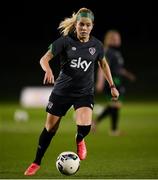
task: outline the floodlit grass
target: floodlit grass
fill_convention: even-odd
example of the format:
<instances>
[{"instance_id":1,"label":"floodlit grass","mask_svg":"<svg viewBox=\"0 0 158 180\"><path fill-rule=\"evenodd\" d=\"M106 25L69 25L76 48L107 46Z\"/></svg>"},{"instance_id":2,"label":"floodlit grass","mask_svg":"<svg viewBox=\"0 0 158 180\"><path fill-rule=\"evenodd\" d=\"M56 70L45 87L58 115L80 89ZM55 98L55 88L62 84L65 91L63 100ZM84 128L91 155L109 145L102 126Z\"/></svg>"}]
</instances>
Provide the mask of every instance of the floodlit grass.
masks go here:
<instances>
[{"instance_id":1,"label":"floodlit grass","mask_svg":"<svg viewBox=\"0 0 158 180\"><path fill-rule=\"evenodd\" d=\"M125 132L125 136L113 137L109 136L108 132L110 125L110 121L107 117L106 121L102 121L98 127L97 131L95 134L91 132L86 138L88 153L87 159L81 162L80 170L74 176L66 176L62 175L56 170L55 163L57 157L61 152L69 150L72 151L76 151L75 140L76 126L73 117L73 110L69 111L66 117L63 118L58 132L52 141L43 159L41 168L37 174L32 178L41 178L64 179L68 178L93 179L93 178L100 179L125 179L145 179L143 178L153 179L158 178L158 103L153 103L126 103L121 112L120 129ZM44 126L46 114L44 109L23 109L16 104L1 104L0 107L0 178L9 178L11 179L15 178L28 179L33 177L25 177L23 174L25 170L34 158L36 150L39 135ZM29 116L29 120L26 122L16 122L14 119L14 113L16 109L21 109L26 111Z\"/></svg>"}]
</instances>

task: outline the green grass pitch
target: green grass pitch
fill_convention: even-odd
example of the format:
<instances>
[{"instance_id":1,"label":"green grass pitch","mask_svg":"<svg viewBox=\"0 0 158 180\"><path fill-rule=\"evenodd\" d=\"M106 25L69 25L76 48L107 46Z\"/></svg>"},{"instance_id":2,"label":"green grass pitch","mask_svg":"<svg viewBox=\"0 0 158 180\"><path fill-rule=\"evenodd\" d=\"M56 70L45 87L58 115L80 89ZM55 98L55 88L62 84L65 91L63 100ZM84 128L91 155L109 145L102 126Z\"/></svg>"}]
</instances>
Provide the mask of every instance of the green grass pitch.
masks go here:
<instances>
[{"instance_id":1,"label":"green grass pitch","mask_svg":"<svg viewBox=\"0 0 158 180\"><path fill-rule=\"evenodd\" d=\"M88 152L87 160L81 162L79 171L74 176L66 176L62 175L56 170L55 163L57 156L64 151L76 151L75 140L76 127L73 117L73 110L70 110L62 120L58 132L52 141L43 159L41 168L34 177L25 177L23 174L28 165L31 163L34 158L39 135L44 125L46 114L44 109L25 109L29 115L29 120L26 122L17 122L13 119L15 110L20 108L20 106L13 104L1 104L0 107L0 178L18 179L28 179L32 178L39 179L45 178L46 179L71 179L69 178L76 179L126 179L154 179L158 178L158 103L154 102L142 103L135 103L125 103L121 111L121 119L119 125L121 130L125 132L125 136L113 137L109 136L108 132L110 125L110 119L107 118L106 120L101 122L95 134L91 132L85 139L87 144Z\"/></svg>"}]
</instances>

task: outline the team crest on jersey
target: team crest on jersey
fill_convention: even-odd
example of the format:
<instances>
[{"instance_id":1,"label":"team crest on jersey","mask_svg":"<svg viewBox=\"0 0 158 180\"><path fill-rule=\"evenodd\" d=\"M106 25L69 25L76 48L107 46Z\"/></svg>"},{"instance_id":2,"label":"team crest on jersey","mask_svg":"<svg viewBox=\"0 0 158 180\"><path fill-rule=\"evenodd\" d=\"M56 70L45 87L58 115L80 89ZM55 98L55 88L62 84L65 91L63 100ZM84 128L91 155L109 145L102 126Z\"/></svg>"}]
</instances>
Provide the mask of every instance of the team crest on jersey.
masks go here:
<instances>
[{"instance_id":1,"label":"team crest on jersey","mask_svg":"<svg viewBox=\"0 0 158 180\"><path fill-rule=\"evenodd\" d=\"M48 104L47 108L48 106L48 109L51 109L53 105L53 103L49 101Z\"/></svg>"},{"instance_id":2,"label":"team crest on jersey","mask_svg":"<svg viewBox=\"0 0 158 180\"><path fill-rule=\"evenodd\" d=\"M89 51L91 55L94 55L96 51L96 49L92 47L88 49L90 50Z\"/></svg>"}]
</instances>

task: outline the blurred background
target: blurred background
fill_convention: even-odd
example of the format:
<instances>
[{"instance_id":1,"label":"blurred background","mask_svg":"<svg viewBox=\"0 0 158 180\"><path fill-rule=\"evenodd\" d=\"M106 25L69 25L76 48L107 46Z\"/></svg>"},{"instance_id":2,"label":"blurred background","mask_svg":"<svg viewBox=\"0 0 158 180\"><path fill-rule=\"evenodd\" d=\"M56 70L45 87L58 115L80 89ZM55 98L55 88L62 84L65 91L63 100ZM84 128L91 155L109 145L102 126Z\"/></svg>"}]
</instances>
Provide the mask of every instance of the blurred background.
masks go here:
<instances>
[{"instance_id":1,"label":"blurred background","mask_svg":"<svg viewBox=\"0 0 158 180\"><path fill-rule=\"evenodd\" d=\"M30 96L24 100L37 100L35 106L42 102L47 103L47 99L52 87L42 85L44 73L39 64L39 61L46 51L49 45L60 36L59 32L57 28L61 20L72 15L73 12L77 12L79 8L86 7L92 10L95 15L95 25L92 34L102 41L105 33L110 29L116 29L121 33L122 39L121 51L125 60L125 67L135 74L137 80L133 83L126 82L126 91L125 100L121 114L119 125L120 129L126 132L124 136L114 137L108 136L108 132L110 125L110 120L101 122L96 134L91 133L86 139L88 150L88 156L86 161L82 162L79 172L71 178L86 178L133 179L158 179L158 145L157 141L158 137L158 77L158 25L157 6L153 0L143 2L135 1L126 1L80 0L59 0L57 1L40 1L36 2L28 1L11 2L5 1L1 7L1 16L0 49L1 53L0 60L0 75L1 79L0 92L0 178L25 178L23 174L27 166L32 162L36 148L39 135L43 127L46 115L44 106L36 108L22 106L19 102L22 90L26 87L32 87L33 98ZM55 165L56 158L61 152L69 150L76 151L74 140L76 129L74 118L74 113L71 108L67 115L63 119L61 126L44 159L41 170L34 178L70 178L60 175L57 171ZM56 59L50 63L55 75L55 79L58 75L59 69L59 61ZM106 103L103 94L97 94L96 103L103 107ZM36 91L36 87L41 87L40 91ZM47 97L38 101L39 97ZM94 110L94 117L98 114Z\"/></svg>"},{"instance_id":2,"label":"blurred background","mask_svg":"<svg viewBox=\"0 0 158 180\"><path fill-rule=\"evenodd\" d=\"M13 99L18 99L21 89L26 86L41 86L44 74L39 65L39 60L46 51L50 43L59 37L60 35L57 29L60 21L67 17L71 16L72 12L77 12L79 8L84 7L90 8L95 13L95 24L93 34L102 41L105 32L110 29L117 29L122 34L122 52L125 59L125 66L137 75L137 80L134 85L127 84L127 93L130 94L139 99L146 98L157 98L158 85L157 81L158 75L157 71L158 63L158 56L157 52L158 48L157 44L158 40L158 34L156 10L157 11L154 1L139 3L135 1L123 2L108 1L104 2L96 0L91 1L87 0L70 1L58 0L55 5L53 2L38 2L38 4L34 4L30 1L18 2L20 3L13 2L7 3L0 7L6 11L3 14L1 24L1 68L0 72L1 77L0 100ZM56 71L57 67L55 67L53 71Z\"/></svg>"}]
</instances>

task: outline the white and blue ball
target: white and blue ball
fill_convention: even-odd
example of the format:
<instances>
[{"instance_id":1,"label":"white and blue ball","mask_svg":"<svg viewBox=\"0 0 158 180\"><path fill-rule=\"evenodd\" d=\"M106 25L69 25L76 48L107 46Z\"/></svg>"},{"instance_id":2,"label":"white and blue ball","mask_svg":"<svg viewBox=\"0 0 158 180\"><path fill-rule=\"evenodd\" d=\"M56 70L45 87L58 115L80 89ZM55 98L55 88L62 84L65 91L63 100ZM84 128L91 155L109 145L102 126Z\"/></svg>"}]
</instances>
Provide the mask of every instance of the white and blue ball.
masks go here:
<instances>
[{"instance_id":1,"label":"white and blue ball","mask_svg":"<svg viewBox=\"0 0 158 180\"><path fill-rule=\"evenodd\" d=\"M56 167L59 172L65 175L72 175L74 174L79 170L80 166L80 160L77 154L73 152L69 151L64 151L66 152L62 152L57 158L56 163Z\"/></svg>"}]
</instances>

